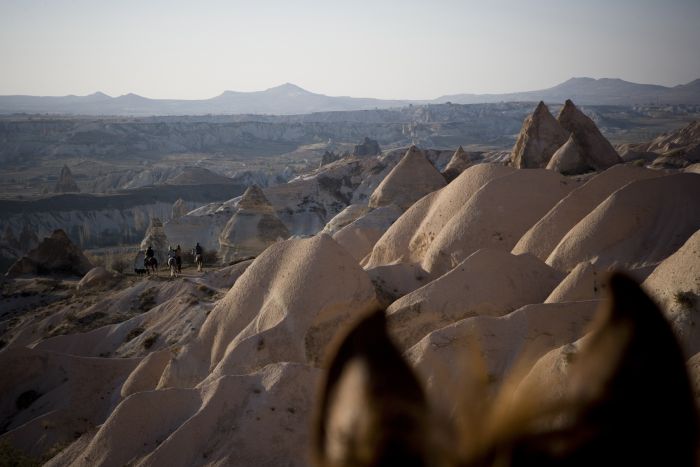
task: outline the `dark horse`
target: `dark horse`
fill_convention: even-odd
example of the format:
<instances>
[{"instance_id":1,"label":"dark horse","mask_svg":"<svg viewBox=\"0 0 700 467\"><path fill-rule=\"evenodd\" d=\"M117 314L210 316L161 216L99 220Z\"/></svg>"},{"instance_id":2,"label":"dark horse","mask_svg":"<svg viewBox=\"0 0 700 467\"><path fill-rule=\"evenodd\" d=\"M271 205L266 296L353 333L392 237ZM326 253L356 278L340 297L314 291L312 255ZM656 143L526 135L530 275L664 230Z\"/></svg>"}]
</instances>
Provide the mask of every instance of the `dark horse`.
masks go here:
<instances>
[{"instance_id":1,"label":"dark horse","mask_svg":"<svg viewBox=\"0 0 700 467\"><path fill-rule=\"evenodd\" d=\"M146 269L149 275L152 273L157 275L158 269L158 262L156 258L154 257L147 257L145 258L144 259L144 266Z\"/></svg>"},{"instance_id":2,"label":"dark horse","mask_svg":"<svg viewBox=\"0 0 700 467\"><path fill-rule=\"evenodd\" d=\"M341 341L328 365L314 432L315 459L318 467L364 467L444 465L459 467L581 467L597 465L653 465L696 466L698 424L693 390L686 369L684 355L667 318L635 281L621 274L614 274L608 281L608 298L599 310L591 331L580 343L574 355L550 364L560 368L562 381L558 395L548 396L541 385L504 385L492 400L486 392L469 392L464 400L469 402L463 414L456 416L454 435L435 436L435 427L450 426L452 416L433 412L419 376L388 335L386 314L381 310L365 317ZM472 393L486 395L481 398L470 397Z\"/></svg>"}]
</instances>

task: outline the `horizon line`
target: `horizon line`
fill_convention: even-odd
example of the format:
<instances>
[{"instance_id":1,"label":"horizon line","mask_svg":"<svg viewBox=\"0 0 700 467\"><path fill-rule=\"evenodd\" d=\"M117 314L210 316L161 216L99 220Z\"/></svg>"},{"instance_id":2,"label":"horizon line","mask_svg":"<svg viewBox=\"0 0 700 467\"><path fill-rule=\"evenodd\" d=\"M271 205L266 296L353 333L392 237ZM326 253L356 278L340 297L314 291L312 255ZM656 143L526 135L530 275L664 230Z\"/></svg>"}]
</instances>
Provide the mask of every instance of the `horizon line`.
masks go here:
<instances>
[{"instance_id":1,"label":"horizon line","mask_svg":"<svg viewBox=\"0 0 700 467\"><path fill-rule=\"evenodd\" d=\"M363 99L404 102L412 101L417 102L423 101L427 102L447 97L464 95L475 96L492 96L544 91L563 84L573 80L591 80L595 81L608 80L621 81L632 84L641 85L659 86L669 89L689 84L699 80L700 78L670 86L653 83L642 83L616 78L605 77L595 78L587 76L575 76L548 87L528 90L478 93L474 92L463 92L443 94L436 97L419 99L411 98L389 98L343 95L332 95L311 91L294 83L288 81L278 85L263 89L248 91L239 91L231 89L226 89L211 97L199 98L179 98L175 97L161 98L154 98L132 92L118 95L111 95L99 90L86 94L39 95L35 94L0 94L0 97L27 97L46 98L87 97L101 95L111 99L133 96L145 99L167 101L171 100L186 101L201 101L213 99L220 97L227 93L249 94L265 92L289 86L297 88L308 93L328 97Z\"/></svg>"}]
</instances>

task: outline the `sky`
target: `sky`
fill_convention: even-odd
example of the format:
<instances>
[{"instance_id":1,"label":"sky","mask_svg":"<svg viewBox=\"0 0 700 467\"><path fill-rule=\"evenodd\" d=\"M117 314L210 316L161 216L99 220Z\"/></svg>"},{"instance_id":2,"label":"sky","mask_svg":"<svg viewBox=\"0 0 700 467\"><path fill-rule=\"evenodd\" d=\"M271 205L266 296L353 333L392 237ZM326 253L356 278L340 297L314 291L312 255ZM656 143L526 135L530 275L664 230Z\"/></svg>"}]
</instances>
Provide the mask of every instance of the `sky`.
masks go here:
<instances>
[{"instance_id":1,"label":"sky","mask_svg":"<svg viewBox=\"0 0 700 467\"><path fill-rule=\"evenodd\" d=\"M700 77L700 0L479 0L314 1L310 0L184 1L111 0L0 0L0 94L61 95L84 95L99 91L115 96L131 92L151 98L202 99L212 97L225 90L248 91L263 90L289 81L315 93L391 99L428 99L455 93L503 93L547 88L573 77L615 78L669 86L686 83Z\"/></svg>"}]
</instances>

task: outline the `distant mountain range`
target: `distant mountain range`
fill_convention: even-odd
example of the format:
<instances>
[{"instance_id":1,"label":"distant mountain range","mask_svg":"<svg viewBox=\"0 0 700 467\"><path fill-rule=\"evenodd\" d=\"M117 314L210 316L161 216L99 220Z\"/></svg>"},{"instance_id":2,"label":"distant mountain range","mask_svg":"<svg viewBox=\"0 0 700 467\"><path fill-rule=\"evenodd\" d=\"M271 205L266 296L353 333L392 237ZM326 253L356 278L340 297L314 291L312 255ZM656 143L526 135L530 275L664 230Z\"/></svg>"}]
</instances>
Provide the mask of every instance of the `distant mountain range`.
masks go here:
<instances>
[{"instance_id":1,"label":"distant mountain range","mask_svg":"<svg viewBox=\"0 0 700 467\"><path fill-rule=\"evenodd\" d=\"M542 100L548 103L562 103L567 99L572 99L576 104L587 105L625 105L648 104L700 104L700 78L687 84L670 87L658 85L633 83L619 79L604 78L598 79L583 77L581 78L572 78L551 88L533 91L502 94L460 94L443 96L435 100L439 102L448 101L461 104L530 101L538 101Z\"/></svg>"},{"instance_id":2,"label":"distant mountain range","mask_svg":"<svg viewBox=\"0 0 700 467\"><path fill-rule=\"evenodd\" d=\"M683 104L700 104L700 79L685 84L672 87L633 83L618 79L574 78L548 89L505 94L463 94L447 95L431 100L387 100L341 96L328 96L311 92L289 83L262 91L250 92L225 91L220 95L209 99L197 100L151 99L134 94L112 97L100 92L84 96L47 97L18 95L0 96L0 114L26 113L37 114L107 115L128 115L132 116L165 115L244 114L266 114L287 115L320 112L402 107L411 104L418 105L450 102L458 104L535 101L543 100L549 103L560 103L569 98L578 104L589 105Z\"/></svg>"}]
</instances>

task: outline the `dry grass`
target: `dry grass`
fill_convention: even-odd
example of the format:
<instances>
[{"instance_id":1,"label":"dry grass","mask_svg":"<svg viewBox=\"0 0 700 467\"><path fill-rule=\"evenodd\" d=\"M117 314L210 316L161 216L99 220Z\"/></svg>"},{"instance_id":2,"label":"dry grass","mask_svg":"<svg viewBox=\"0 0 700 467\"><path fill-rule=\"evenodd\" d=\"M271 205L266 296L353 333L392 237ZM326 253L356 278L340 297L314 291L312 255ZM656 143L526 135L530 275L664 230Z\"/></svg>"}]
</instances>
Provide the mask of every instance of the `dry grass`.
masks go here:
<instances>
[{"instance_id":1,"label":"dry grass","mask_svg":"<svg viewBox=\"0 0 700 467\"><path fill-rule=\"evenodd\" d=\"M677 304L686 309L692 309L695 305L697 298L695 294L691 291L677 291L674 295L674 300Z\"/></svg>"},{"instance_id":2,"label":"dry grass","mask_svg":"<svg viewBox=\"0 0 700 467\"><path fill-rule=\"evenodd\" d=\"M94 266L101 266L108 270L110 270L122 274L124 273L133 272L134 263L134 259L136 255L137 248L135 246L132 251L124 251L123 248L117 249L97 250L85 251L84 254Z\"/></svg>"}]
</instances>

